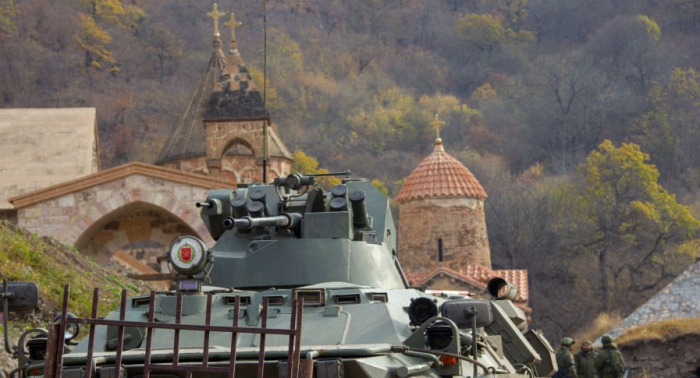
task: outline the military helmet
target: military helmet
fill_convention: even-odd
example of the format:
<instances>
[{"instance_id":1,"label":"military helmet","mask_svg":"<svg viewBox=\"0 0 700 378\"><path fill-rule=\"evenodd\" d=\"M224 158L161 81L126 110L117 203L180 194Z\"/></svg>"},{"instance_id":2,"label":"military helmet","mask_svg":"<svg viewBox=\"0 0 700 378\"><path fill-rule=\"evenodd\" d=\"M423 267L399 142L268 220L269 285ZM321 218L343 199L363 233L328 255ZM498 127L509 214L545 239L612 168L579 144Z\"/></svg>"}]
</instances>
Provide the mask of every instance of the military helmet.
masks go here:
<instances>
[{"instance_id":1,"label":"military helmet","mask_svg":"<svg viewBox=\"0 0 700 378\"><path fill-rule=\"evenodd\" d=\"M572 338L568 337L564 337L561 341L561 345L564 346L571 346L575 344L575 342Z\"/></svg>"},{"instance_id":2,"label":"military helmet","mask_svg":"<svg viewBox=\"0 0 700 378\"><path fill-rule=\"evenodd\" d=\"M611 336L609 335L604 335L603 337L602 335L601 342L604 344L609 344L613 342L613 340Z\"/></svg>"}]
</instances>

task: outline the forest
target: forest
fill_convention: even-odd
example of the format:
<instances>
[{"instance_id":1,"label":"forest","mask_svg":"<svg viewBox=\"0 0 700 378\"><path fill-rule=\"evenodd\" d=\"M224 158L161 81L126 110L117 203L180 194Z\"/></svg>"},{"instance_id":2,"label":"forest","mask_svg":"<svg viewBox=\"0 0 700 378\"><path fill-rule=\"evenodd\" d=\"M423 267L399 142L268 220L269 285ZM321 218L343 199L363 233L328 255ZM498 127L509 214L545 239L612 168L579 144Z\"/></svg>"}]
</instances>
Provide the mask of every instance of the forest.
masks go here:
<instances>
[{"instance_id":1,"label":"forest","mask_svg":"<svg viewBox=\"0 0 700 378\"><path fill-rule=\"evenodd\" d=\"M394 197L411 170L432 150L437 131L430 125L436 112L445 123L440 132L446 151L470 168L489 195L485 206L493 267L529 270L533 327L544 329L551 340L581 331L601 313L626 315L667 284L699 255L700 199L700 3L695 0L599 0L591 2L567 0L219 0L219 9L243 22L236 32L238 47L260 89L265 78L267 106L279 135L294 154L331 171L351 169L355 176L370 178ZM132 161L153 162L212 54L213 21L205 15L212 9L213 0L0 0L0 107L96 107L102 169ZM222 29L225 47L231 31Z\"/></svg>"}]
</instances>

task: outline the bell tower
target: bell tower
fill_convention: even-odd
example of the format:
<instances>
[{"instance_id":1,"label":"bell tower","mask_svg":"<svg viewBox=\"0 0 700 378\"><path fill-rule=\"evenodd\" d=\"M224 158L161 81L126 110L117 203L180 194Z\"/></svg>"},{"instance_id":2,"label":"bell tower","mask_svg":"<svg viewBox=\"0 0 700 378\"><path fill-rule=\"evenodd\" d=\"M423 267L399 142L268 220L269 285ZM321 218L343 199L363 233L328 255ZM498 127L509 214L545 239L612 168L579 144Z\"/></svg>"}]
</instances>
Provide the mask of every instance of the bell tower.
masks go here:
<instances>
[{"instance_id":1,"label":"bell tower","mask_svg":"<svg viewBox=\"0 0 700 378\"><path fill-rule=\"evenodd\" d=\"M407 178L396 199L399 206L400 219L399 224L399 258L402 266L414 271L430 270L443 266L458 271L465 268L471 263L477 263L491 270L491 263L484 210L484 202L487 196L483 188L470 171L461 163L445 151L443 143L439 135L439 128L443 123L436 114L433 125L438 131L433 152L424 159Z\"/></svg>"},{"instance_id":2,"label":"bell tower","mask_svg":"<svg viewBox=\"0 0 700 378\"><path fill-rule=\"evenodd\" d=\"M230 181L234 184L256 182L262 182L263 160L267 148L268 164L268 182L276 177L289 175L292 156L277 135L265 106L264 102L238 49L234 30L242 25L232 12L229 21L223 24L231 29L230 47L227 55L223 52L219 29L219 19L225 16L214 3L212 11L207 14L214 22L213 52L206 70L200 79L179 123L163 147L156 163L163 166L206 175Z\"/></svg>"}]
</instances>

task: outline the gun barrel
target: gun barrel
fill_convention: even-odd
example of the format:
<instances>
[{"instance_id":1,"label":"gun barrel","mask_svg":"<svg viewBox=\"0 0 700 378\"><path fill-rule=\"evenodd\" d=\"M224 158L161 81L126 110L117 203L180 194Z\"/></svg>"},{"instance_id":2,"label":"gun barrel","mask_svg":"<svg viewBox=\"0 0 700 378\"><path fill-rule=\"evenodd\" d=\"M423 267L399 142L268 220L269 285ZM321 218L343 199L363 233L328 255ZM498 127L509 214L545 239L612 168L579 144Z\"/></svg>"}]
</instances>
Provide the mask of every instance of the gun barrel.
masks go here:
<instances>
[{"instance_id":1,"label":"gun barrel","mask_svg":"<svg viewBox=\"0 0 700 378\"><path fill-rule=\"evenodd\" d=\"M212 201L204 201L202 202L198 202L195 204L197 208L212 208L214 205Z\"/></svg>"},{"instance_id":2,"label":"gun barrel","mask_svg":"<svg viewBox=\"0 0 700 378\"><path fill-rule=\"evenodd\" d=\"M270 226L289 229L297 226L300 222L302 218L302 215L298 213L284 213L278 216L262 217L254 218L247 216L240 218L227 217L224 221L224 227L227 229L238 228L242 230L246 230L257 227L268 227Z\"/></svg>"}]
</instances>

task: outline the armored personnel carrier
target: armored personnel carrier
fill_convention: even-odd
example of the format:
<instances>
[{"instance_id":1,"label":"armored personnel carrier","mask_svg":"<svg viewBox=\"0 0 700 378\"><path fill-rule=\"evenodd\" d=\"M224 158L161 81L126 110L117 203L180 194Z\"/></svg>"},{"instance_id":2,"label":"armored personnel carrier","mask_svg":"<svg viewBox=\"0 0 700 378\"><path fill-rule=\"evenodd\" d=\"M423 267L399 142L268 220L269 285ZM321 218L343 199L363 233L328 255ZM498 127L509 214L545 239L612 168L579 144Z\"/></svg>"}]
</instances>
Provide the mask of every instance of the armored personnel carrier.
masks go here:
<instances>
[{"instance_id":1,"label":"armored personnel carrier","mask_svg":"<svg viewBox=\"0 0 700 378\"><path fill-rule=\"evenodd\" d=\"M241 377L256 376L329 378L334 377L527 377L550 376L556 369L552 348L538 330L528 330L524 313L510 301L518 294L512 285L497 277L487 284L493 300L478 299L460 295L434 295L408 285L397 260L396 230L387 198L366 180L347 176L327 193L317 185L317 176L294 174L263 184L240 185L236 190L213 190L205 200L196 204L216 244L210 248L194 236L181 236L174 241L166 254L175 284L173 290L129 298L123 293L120 308L101 319L95 316L99 293L95 292L93 315L85 319L69 315L69 287L65 288L63 309L53 329L46 332L30 330L41 337L20 341L20 376L81 377ZM89 326L90 332L78 343L72 343L80 325ZM6 296L4 308L12 307Z\"/></svg>"}]
</instances>

